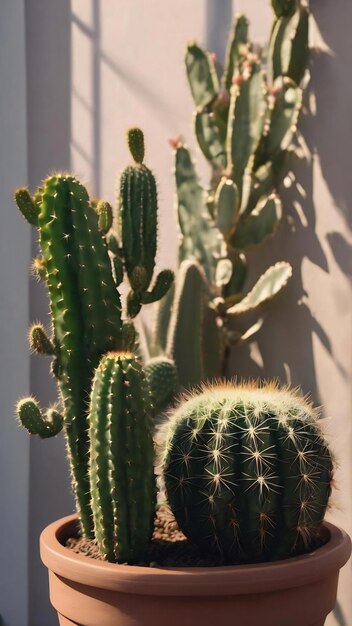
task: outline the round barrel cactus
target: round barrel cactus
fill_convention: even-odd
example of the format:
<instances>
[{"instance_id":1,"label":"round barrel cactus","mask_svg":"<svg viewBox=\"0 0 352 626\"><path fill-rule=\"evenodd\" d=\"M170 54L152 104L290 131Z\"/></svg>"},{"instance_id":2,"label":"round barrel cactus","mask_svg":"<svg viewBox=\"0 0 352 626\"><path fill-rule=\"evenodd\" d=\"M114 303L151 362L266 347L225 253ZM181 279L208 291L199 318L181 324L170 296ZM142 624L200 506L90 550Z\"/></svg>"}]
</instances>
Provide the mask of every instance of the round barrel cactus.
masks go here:
<instances>
[{"instance_id":1,"label":"round barrel cactus","mask_svg":"<svg viewBox=\"0 0 352 626\"><path fill-rule=\"evenodd\" d=\"M317 413L308 401L287 388L280 390L273 383L263 387L225 385L205 388L201 394L190 398L177 409L170 420L163 463L165 484L169 502L178 523L185 535L203 550L214 553L224 562L257 562L288 557L309 551L322 542L322 523L330 494L333 469L332 457L319 426Z\"/></svg>"}]
</instances>

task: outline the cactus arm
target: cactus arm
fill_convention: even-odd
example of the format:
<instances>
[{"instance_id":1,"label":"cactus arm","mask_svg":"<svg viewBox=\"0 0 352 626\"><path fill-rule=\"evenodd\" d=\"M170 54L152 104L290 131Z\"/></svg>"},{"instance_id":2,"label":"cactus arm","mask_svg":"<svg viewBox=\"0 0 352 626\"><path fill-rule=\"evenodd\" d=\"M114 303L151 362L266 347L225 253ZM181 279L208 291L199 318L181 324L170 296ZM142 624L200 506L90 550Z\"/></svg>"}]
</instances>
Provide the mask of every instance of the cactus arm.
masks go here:
<instances>
[{"instance_id":1,"label":"cactus arm","mask_svg":"<svg viewBox=\"0 0 352 626\"><path fill-rule=\"evenodd\" d=\"M309 57L309 9L300 5L299 12L299 21L293 38L291 42L291 51L289 63L286 75L294 81L298 85L301 83L308 65Z\"/></svg>"},{"instance_id":2,"label":"cactus arm","mask_svg":"<svg viewBox=\"0 0 352 626\"><path fill-rule=\"evenodd\" d=\"M42 324L33 324L29 331L29 341L30 349L34 352L45 355L49 355L51 356L55 354L55 347L53 343L46 333Z\"/></svg>"},{"instance_id":3,"label":"cactus arm","mask_svg":"<svg viewBox=\"0 0 352 626\"><path fill-rule=\"evenodd\" d=\"M29 191L25 188L19 188L15 193L15 200L18 207L20 211L25 218L29 224L36 226L38 225L39 208L35 201L29 193Z\"/></svg>"},{"instance_id":4,"label":"cactus arm","mask_svg":"<svg viewBox=\"0 0 352 626\"><path fill-rule=\"evenodd\" d=\"M253 169L253 160L252 158L244 174L243 183L242 198L241 202L240 215L250 214L258 205L263 198L266 198L274 192L276 184L274 168L273 164L271 160L261 166L254 172Z\"/></svg>"},{"instance_id":5,"label":"cactus arm","mask_svg":"<svg viewBox=\"0 0 352 626\"><path fill-rule=\"evenodd\" d=\"M134 127L127 130L127 141L130 152L135 162L140 165L144 162L145 151L144 136L143 132L140 128Z\"/></svg>"},{"instance_id":6,"label":"cactus arm","mask_svg":"<svg viewBox=\"0 0 352 626\"><path fill-rule=\"evenodd\" d=\"M293 83L287 79L277 90L274 97L275 99L267 121L267 132L263 134L256 151L253 166L254 171L264 164L271 160L273 161L281 151L286 150L290 145L295 132L296 132L298 120L302 104L302 90Z\"/></svg>"},{"instance_id":7,"label":"cactus arm","mask_svg":"<svg viewBox=\"0 0 352 626\"><path fill-rule=\"evenodd\" d=\"M261 276L252 289L240 302L231 307L227 311L227 315L237 315L242 314L257 308L270 300L282 290L287 284L292 275L292 268L290 264L286 262L279 262L272 266Z\"/></svg>"},{"instance_id":8,"label":"cactus arm","mask_svg":"<svg viewBox=\"0 0 352 626\"><path fill-rule=\"evenodd\" d=\"M241 57L241 47L248 45L248 29L249 23L247 17L242 14L237 16L229 35L226 51L224 70L221 81L224 88L230 90L236 67Z\"/></svg>"},{"instance_id":9,"label":"cactus arm","mask_svg":"<svg viewBox=\"0 0 352 626\"><path fill-rule=\"evenodd\" d=\"M176 150L175 157L175 176L176 184L178 217L181 234L181 239L179 247L179 261L190 259L196 259L203 268L210 283L212 283L216 264L214 260L219 257L223 239L210 217L206 214L204 205L205 197L204 191L201 187L188 149L184 145L179 145Z\"/></svg>"},{"instance_id":10,"label":"cactus arm","mask_svg":"<svg viewBox=\"0 0 352 626\"><path fill-rule=\"evenodd\" d=\"M152 172L143 164L144 154L144 134L139 128L133 128L128 131L127 136L128 145L135 162L132 166L128 166L122 173L119 184L118 217L118 238L121 243L121 250L117 251L118 256L122 256L131 288L127 302L127 312L130 317L135 317L141 309L142 304L148 304L161 298L171 286L173 279L172 271L165 270L159 274L151 291L147 291L152 279L155 265L157 241L157 212L158 208L156 182Z\"/></svg>"},{"instance_id":11,"label":"cactus arm","mask_svg":"<svg viewBox=\"0 0 352 626\"><path fill-rule=\"evenodd\" d=\"M145 292L142 294L141 301L144 304L149 304L157 301L162 299L167 293L170 289L174 281L174 273L170 270L166 269L161 271L158 275L152 288L149 292Z\"/></svg>"},{"instance_id":12,"label":"cactus arm","mask_svg":"<svg viewBox=\"0 0 352 626\"><path fill-rule=\"evenodd\" d=\"M152 403L155 415L157 415L165 409L174 399L179 390L179 385L177 372L175 364L172 360L162 356L149 359L146 364L144 370L146 375L146 379L150 390Z\"/></svg>"},{"instance_id":13,"label":"cactus arm","mask_svg":"<svg viewBox=\"0 0 352 626\"><path fill-rule=\"evenodd\" d=\"M237 186L232 180L225 177L224 176L218 186L215 197L216 216L215 221L216 225L227 241L236 226L239 216L240 200Z\"/></svg>"},{"instance_id":14,"label":"cactus arm","mask_svg":"<svg viewBox=\"0 0 352 626\"><path fill-rule=\"evenodd\" d=\"M194 120L195 135L199 146L204 156L216 170L222 171L226 166L226 154L225 143L213 112L202 111L200 112L196 112Z\"/></svg>"},{"instance_id":15,"label":"cactus arm","mask_svg":"<svg viewBox=\"0 0 352 626\"><path fill-rule=\"evenodd\" d=\"M16 411L18 419L22 425L22 426L26 428L30 434L37 435L41 438L49 438L57 435L63 429L63 416L57 411L55 407L49 408L45 416L42 412L38 403L32 398L24 398L17 405Z\"/></svg>"},{"instance_id":16,"label":"cactus arm","mask_svg":"<svg viewBox=\"0 0 352 626\"><path fill-rule=\"evenodd\" d=\"M290 78L299 86L307 67L309 56L308 40L309 34L309 8L300 6L298 10L290 16L285 16L277 20L274 26L270 42L268 54L269 81L273 83L278 76L286 76Z\"/></svg>"},{"instance_id":17,"label":"cactus arm","mask_svg":"<svg viewBox=\"0 0 352 626\"><path fill-rule=\"evenodd\" d=\"M238 80L238 84L234 84L231 90L231 97L228 126L227 141L227 159L233 179L241 194L242 190L242 179L250 157L255 150L259 142L263 130L265 118L266 105L266 97L265 86L262 72L260 67L256 62L251 63L250 76L246 77L239 75Z\"/></svg>"},{"instance_id":18,"label":"cactus arm","mask_svg":"<svg viewBox=\"0 0 352 626\"><path fill-rule=\"evenodd\" d=\"M219 85L215 65L211 55L200 47L195 43L190 43L187 47L185 58L186 71L188 80L195 105L198 110L202 110L211 103L217 96L219 89Z\"/></svg>"},{"instance_id":19,"label":"cactus arm","mask_svg":"<svg viewBox=\"0 0 352 626\"><path fill-rule=\"evenodd\" d=\"M268 81L271 85L278 77L284 74L282 64L281 51L286 34L286 31L290 23L291 17L282 17L281 19L277 19L273 26L273 27L269 44L268 55Z\"/></svg>"},{"instance_id":20,"label":"cactus arm","mask_svg":"<svg viewBox=\"0 0 352 626\"><path fill-rule=\"evenodd\" d=\"M291 17L294 13L296 9L297 4L297 0L271 0L272 7L274 11L277 18L286 17Z\"/></svg>"},{"instance_id":21,"label":"cactus arm","mask_svg":"<svg viewBox=\"0 0 352 626\"><path fill-rule=\"evenodd\" d=\"M282 218L282 207L280 199L277 195L273 195L266 199L262 200L259 204L257 208L252 211L249 215L240 220L231 238L230 242L233 247L237 249L246 249L252 246L260 244L269 236L273 235L276 231Z\"/></svg>"},{"instance_id":22,"label":"cactus arm","mask_svg":"<svg viewBox=\"0 0 352 626\"><path fill-rule=\"evenodd\" d=\"M199 265L193 261L184 261L180 266L175 287L175 295L168 332L166 354L175 362L181 387L188 387L200 383L203 377L202 326L204 312L206 289L205 278Z\"/></svg>"},{"instance_id":23,"label":"cactus arm","mask_svg":"<svg viewBox=\"0 0 352 626\"><path fill-rule=\"evenodd\" d=\"M164 297L159 301L155 307L151 338L150 353L152 357L159 356L165 353L167 342L167 337L170 320L171 312L173 304L175 291L174 282L173 285Z\"/></svg>"}]
</instances>

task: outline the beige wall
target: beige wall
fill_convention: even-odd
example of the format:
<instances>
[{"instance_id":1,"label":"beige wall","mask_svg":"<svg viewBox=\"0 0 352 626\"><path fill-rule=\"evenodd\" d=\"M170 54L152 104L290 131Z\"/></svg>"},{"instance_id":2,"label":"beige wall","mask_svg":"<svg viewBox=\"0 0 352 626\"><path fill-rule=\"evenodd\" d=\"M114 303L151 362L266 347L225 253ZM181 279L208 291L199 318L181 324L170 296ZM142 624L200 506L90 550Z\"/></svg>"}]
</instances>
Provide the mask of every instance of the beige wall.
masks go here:
<instances>
[{"instance_id":1,"label":"beige wall","mask_svg":"<svg viewBox=\"0 0 352 626\"><path fill-rule=\"evenodd\" d=\"M26 123L25 13L23 0L15 0L10 2L0 3L0 82L1 86L0 123L1 133L0 166L0 282L1 289L0 306L0 387L1 407L0 448L0 500L1 504L0 529L0 550L1 558L0 581L0 622L5 626L25 625L28 609L27 571L28 565L28 496L29 440L25 433L20 431L14 417L14 408L20 393L29 394L29 357L24 348L26 342L29 304L28 267L30 252L29 228L13 205L13 191L16 185L27 184Z\"/></svg>"},{"instance_id":2,"label":"beige wall","mask_svg":"<svg viewBox=\"0 0 352 626\"><path fill-rule=\"evenodd\" d=\"M224 34L233 9L246 11L252 19L255 38L262 41L269 29L270 12L265 2L257 0L236 0L233 8L230 0L180 0L171 3L160 0L75 0L51 4L43 0L27 0L27 39L29 82L29 129L30 179L33 187L50 168L69 167L88 184L92 192L113 200L116 174L128 160L124 139L126 127L137 124L145 130L148 162L158 178L160 203L160 265L174 264L176 256L176 232L171 171L172 158L167 139L181 133L192 147L192 106L182 64L185 40L195 37L222 55ZM347 79L352 52L348 28L352 15L349 0L335 0L333 20L331 3L317 1L312 5L324 39L335 54L315 56L312 85L317 97L317 115L304 121L305 136L314 157L302 165L299 178L308 193L304 199L293 189L286 196L286 212L295 228L293 233L286 219L279 235L252 258L252 278L273 261L284 258L291 260L295 271L294 278L284 295L267 310L265 326L252 349L242 348L234 354L234 369L241 374L275 376L303 386L305 392L311 391L316 402L324 405L324 416L331 417L331 434L340 460L338 506L332 513L335 520L351 530L351 464L349 452L352 444L350 411L351 355L351 261L349 144L351 140L351 88ZM38 531L48 520L71 511L72 505L68 492L62 441L31 443L31 529L32 561L30 626L50 626L56 622L46 602L45 573L35 556ZM46 364L37 360L31 364L33 390L46 402L55 391L46 385ZM347 591L349 571L346 567L341 587L342 617L338 623L333 617L328 624L347 626L352 623L352 609ZM37 318L45 306L43 292L32 289L32 311ZM55 23L55 28L47 32L46 25ZM56 485L52 490L48 478ZM206 174L205 164L199 169Z\"/></svg>"}]
</instances>

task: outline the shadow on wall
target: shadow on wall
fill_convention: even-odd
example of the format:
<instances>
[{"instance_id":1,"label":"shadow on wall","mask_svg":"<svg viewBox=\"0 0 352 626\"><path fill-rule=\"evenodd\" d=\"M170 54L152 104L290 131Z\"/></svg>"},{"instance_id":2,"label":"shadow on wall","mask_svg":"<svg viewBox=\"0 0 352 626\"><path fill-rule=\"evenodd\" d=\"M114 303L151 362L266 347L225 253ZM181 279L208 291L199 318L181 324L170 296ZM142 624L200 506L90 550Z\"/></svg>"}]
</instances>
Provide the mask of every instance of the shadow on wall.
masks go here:
<instances>
[{"instance_id":1,"label":"shadow on wall","mask_svg":"<svg viewBox=\"0 0 352 626\"><path fill-rule=\"evenodd\" d=\"M302 115L300 127L309 152L308 158L302 159L296 170L297 181L290 189L283 192L283 201L286 218L277 237L266 243L261 249L254 251L249 259L249 263L252 267L252 280L274 262L281 259L289 260L293 267L293 279L283 294L265 310L265 321L257 342L257 350L250 350L248 346L235 347L232 362L233 370L241 376L254 377L278 378L281 382L302 386L304 393L311 393L314 402L321 403L317 386L313 345L314 335L329 354L341 376L346 378L347 374L337 354L332 354L332 347L327 333L311 311L303 277L304 266L307 261L329 274L328 260L325 251L329 247L341 271L350 279L351 273L351 246L341 233L332 231L326 235L326 244L322 246L316 232L316 223L320 208L318 204L314 187L314 170L319 159L323 177L336 204L344 216L347 226L351 224L351 207L347 207L351 196L350 181L344 177L345 169L341 167L349 152L349 143L352 131L336 120L344 120L351 126L347 103L337 89L343 82L339 76L340 68L339 59L341 55L347 55L346 45L350 47L348 58L352 58L351 42L341 41L339 25L332 26L331 10L317 2L312 2L312 10L324 40L334 52L313 52L311 67L312 78L309 90L317 103L315 115ZM352 16L352 7L341 1L340 18L346 20L346 12ZM247 320L244 328L249 327L252 320ZM320 305L324 306L324 297L322 293Z\"/></svg>"},{"instance_id":2,"label":"shadow on wall","mask_svg":"<svg viewBox=\"0 0 352 626\"><path fill-rule=\"evenodd\" d=\"M26 15L28 140L29 187L35 189L43 177L51 171L70 168L70 94L71 86L70 65L71 61L70 12L70 0L63 0L59 3L49 3L44 0L26 0ZM50 440L39 440L33 436L30 443L29 510L29 570L28 574L29 588L29 626L56 626L57 618L49 602L47 572L40 560L38 546L39 534L48 523L73 511L73 501L69 487L68 468L62 435ZM57 399L56 385L49 374L49 358L33 356L31 360L31 390L44 408ZM30 287L30 321L38 320L49 326L48 305L45 287L32 279ZM37 234L33 228L32 249L33 256L38 255ZM50 28L54 23L56 28Z\"/></svg>"}]
</instances>

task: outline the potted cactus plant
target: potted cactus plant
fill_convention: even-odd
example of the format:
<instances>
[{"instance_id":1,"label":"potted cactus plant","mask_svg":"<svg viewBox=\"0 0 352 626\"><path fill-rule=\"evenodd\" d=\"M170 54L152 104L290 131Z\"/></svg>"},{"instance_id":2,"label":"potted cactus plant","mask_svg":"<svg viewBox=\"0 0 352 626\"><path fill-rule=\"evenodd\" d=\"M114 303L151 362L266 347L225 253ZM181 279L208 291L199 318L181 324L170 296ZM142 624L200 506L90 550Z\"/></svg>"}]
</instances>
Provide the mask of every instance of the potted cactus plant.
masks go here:
<instances>
[{"instance_id":1,"label":"potted cactus plant","mask_svg":"<svg viewBox=\"0 0 352 626\"><path fill-rule=\"evenodd\" d=\"M90 455L90 487L95 539L106 560L124 564L96 561L86 555L71 553L65 545L66 540L77 532L77 519L73 515L46 527L41 538L41 555L49 570L51 600L58 612L61 625L141 626L183 623L187 626L198 622L206 625L235 623L256 626L259 620L265 626L323 626L327 615L335 605L339 571L351 554L351 542L343 531L323 521L331 490L333 459L319 426L316 413L308 401L286 388L279 390L275 384L263 386L227 384L209 387L187 399L170 415L163 450L162 473L170 506L185 537L175 542L163 540L164 555L159 562L150 562L150 555L162 553L145 550L151 535L154 495L152 442L148 417L148 394L140 366L133 355L109 352L102 360L95 373L91 394L89 419ZM187 555L192 554L191 568Z\"/></svg>"},{"instance_id":2,"label":"potted cactus plant","mask_svg":"<svg viewBox=\"0 0 352 626\"><path fill-rule=\"evenodd\" d=\"M243 292L245 268L243 249L275 231L282 211L277 192L302 97L298 85L306 62L306 49L298 55L299 43L305 40L308 11L299 3L281 0L273 3L277 18L271 37L272 78L283 77L273 88L269 109L258 64L247 41L247 23L243 17L236 22L227 57L223 96L219 99L211 58L194 44L187 49L187 67L197 106L196 129L203 152L212 163L213 173L204 216L203 197L186 147L175 144L179 211L182 234L181 263L175 290L173 271L163 269L153 280L157 234L157 197L154 176L144 163L144 137L139 128L128 131L128 143L133 161L121 174L116 225L109 203L91 200L82 184L70 174L56 174L46 179L33 196L25 189L17 190L16 203L27 221L38 229L41 254L33 263L33 270L48 286L53 336L40 324L32 325L29 335L31 349L52 358L52 370L60 390L60 403L44 413L34 398L21 399L17 407L19 421L30 433L46 439L64 430L78 514L50 524L41 535L41 556L49 571L50 595L61 626L128 626L231 623L270 626L322 626L335 601L339 570L351 554L350 540L343 531L323 521L331 489L334 462L311 404L295 392L275 385L211 384L181 399L156 437L155 420L182 389L226 371L226 354L233 341L228 319L271 299L287 281L292 270L285 262L270 268L246 296ZM146 359L134 321L143 306L160 301L157 327ZM201 326L199 344L184 347L188 327ZM258 126L250 116L254 102L265 111ZM167 497L171 512L156 503L158 490ZM130 284L126 299L122 299L118 290L124 279ZM288 56L283 57L282 42L286 35L290 41ZM245 148L241 159L235 144L242 141ZM225 99L234 75L230 103Z\"/></svg>"}]
</instances>

